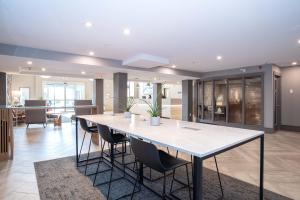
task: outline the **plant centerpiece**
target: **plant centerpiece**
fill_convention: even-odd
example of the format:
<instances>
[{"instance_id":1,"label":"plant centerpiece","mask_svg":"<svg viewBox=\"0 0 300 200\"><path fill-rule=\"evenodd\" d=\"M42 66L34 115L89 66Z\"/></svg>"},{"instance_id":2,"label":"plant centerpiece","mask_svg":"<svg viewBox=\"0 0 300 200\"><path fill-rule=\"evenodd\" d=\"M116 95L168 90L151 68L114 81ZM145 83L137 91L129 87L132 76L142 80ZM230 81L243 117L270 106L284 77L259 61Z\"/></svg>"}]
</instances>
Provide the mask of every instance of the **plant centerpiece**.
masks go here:
<instances>
[{"instance_id":1,"label":"plant centerpiece","mask_svg":"<svg viewBox=\"0 0 300 200\"><path fill-rule=\"evenodd\" d=\"M124 117L126 118L130 118L131 116L131 109L135 104L136 103L134 98L132 97L130 97L127 99L127 103L125 108Z\"/></svg>"},{"instance_id":2,"label":"plant centerpiece","mask_svg":"<svg viewBox=\"0 0 300 200\"><path fill-rule=\"evenodd\" d=\"M150 117L150 124L153 126L159 126L160 124L160 106L158 104L157 99L152 103L150 103L145 100L143 101L149 106L149 110L146 111L150 114L151 119Z\"/></svg>"}]
</instances>

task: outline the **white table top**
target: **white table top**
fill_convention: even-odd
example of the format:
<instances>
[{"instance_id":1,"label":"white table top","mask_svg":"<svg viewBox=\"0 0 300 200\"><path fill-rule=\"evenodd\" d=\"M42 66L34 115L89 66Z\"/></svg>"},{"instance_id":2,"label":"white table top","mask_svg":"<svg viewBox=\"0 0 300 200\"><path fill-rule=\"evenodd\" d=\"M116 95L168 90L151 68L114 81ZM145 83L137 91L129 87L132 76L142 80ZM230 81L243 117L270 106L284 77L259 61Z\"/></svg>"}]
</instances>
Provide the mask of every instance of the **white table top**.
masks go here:
<instances>
[{"instance_id":1,"label":"white table top","mask_svg":"<svg viewBox=\"0 0 300 200\"><path fill-rule=\"evenodd\" d=\"M139 137L157 144L165 146L200 157L204 157L246 141L264 134L264 131L259 131L237 128L198 123L167 119L161 119L161 126L151 126L148 118L145 122L145 117L134 115L130 118L126 118L122 115L102 114L104 115L86 115L78 116L76 117L83 118L93 123L106 125L113 129L126 133L132 136Z\"/></svg>"}]
</instances>

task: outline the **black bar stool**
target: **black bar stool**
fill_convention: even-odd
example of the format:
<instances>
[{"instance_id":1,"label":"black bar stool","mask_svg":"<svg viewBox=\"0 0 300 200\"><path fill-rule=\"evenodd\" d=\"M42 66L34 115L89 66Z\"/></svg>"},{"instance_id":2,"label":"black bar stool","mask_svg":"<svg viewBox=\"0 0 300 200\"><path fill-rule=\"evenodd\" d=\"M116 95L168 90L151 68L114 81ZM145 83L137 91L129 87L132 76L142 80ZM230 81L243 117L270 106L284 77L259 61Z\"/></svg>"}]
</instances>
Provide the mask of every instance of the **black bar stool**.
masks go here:
<instances>
[{"instance_id":1,"label":"black bar stool","mask_svg":"<svg viewBox=\"0 0 300 200\"><path fill-rule=\"evenodd\" d=\"M112 179L113 171L115 166L114 161L114 150L116 145L118 144L122 144L122 150L124 149L124 144L129 141L129 138L122 134L118 133L114 134L112 129L109 129L109 127L105 125L97 124L98 132L104 141L104 144L102 148L102 152L106 141L107 143L108 141L110 148L109 147L110 155L110 177L109 181L103 182L96 185L96 179L98 174L103 172L99 172L99 168L101 161L99 160L97 167L96 174L94 178L93 185L93 186L97 186L107 184L109 184L108 189L107 199L109 199L110 194L111 184L113 182L121 179L125 177L125 166L124 157L125 151L122 151L122 159L123 172L123 176L119 178ZM123 197L131 195L132 194L128 194L123 196Z\"/></svg>"},{"instance_id":2,"label":"black bar stool","mask_svg":"<svg viewBox=\"0 0 300 200\"><path fill-rule=\"evenodd\" d=\"M140 163L140 167L144 167L142 166L145 165L163 174L163 190L162 195L161 195L149 188L147 189L149 189L157 195L164 199L167 197L166 192L166 172L171 171L175 172L175 171L178 167L185 166L186 168L187 180L187 184L183 184L189 189L189 197L191 200L191 191L189 178L188 167L189 162L179 158L177 158L161 150L158 150L156 146L150 143L142 141L142 140L131 137L131 144L132 150L136 157L136 161ZM132 199L135 192L135 188L137 184L139 178L139 174L137 171L137 174L134 187L132 192L131 199ZM171 188L173 184L173 181L178 181L174 179L174 174L173 175L172 183ZM171 194L172 192L172 187L171 189Z\"/></svg>"},{"instance_id":3,"label":"black bar stool","mask_svg":"<svg viewBox=\"0 0 300 200\"><path fill-rule=\"evenodd\" d=\"M86 133L90 133L91 134L89 144L87 159L82 161L78 161L80 162L84 162L85 160L85 174L86 176L87 167L89 160L91 143L92 139L92 134L99 132L97 131L97 127L95 126L88 126L88 124L86 120L81 118L79 118L80 125L81 127L84 131L84 135L81 146L79 154L79 156L78 160L80 160L81 153L84 142L86 135Z\"/></svg>"}]
</instances>

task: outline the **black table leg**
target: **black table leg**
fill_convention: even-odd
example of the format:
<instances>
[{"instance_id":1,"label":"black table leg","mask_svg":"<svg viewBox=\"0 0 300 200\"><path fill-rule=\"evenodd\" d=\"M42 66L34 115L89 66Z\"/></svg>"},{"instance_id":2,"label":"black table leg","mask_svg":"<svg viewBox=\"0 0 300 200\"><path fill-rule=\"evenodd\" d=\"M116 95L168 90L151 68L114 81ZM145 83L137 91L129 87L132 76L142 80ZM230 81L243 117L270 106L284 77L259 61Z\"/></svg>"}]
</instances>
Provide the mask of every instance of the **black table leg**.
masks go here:
<instances>
[{"instance_id":1,"label":"black table leg","mask_svg":"<svg viewBox=\"0 0 300 200\"><path fill-rule=\"evenodd\" d=\"M194 171L193 178L193 200L202 200L203 198L203 187L202 183L203 177L203 160L200 158L196 156L194 156L193 173Z\"/></svg>"},{"instance_id":2,"label":"black table leg","mask_svg":"<svg viewBox=\"0 0 300 200\"><path fill-rule=\"evenodd\" d=\"M76 124L75 126L76 132L76 161L77 167L79 162L78 153L78 119L77 116L75 120Z\"/></svg>"},{"instance_id":3,"label":"black table leg","mask_svg":"<svg viewBox=\"0 0 300 200\"><path fill-rule=\"evenodd\" d=\"M264 136L263 134L260 138L260 184L259 199L262 200L264 199Z\"/></svg>"}]
</instances>

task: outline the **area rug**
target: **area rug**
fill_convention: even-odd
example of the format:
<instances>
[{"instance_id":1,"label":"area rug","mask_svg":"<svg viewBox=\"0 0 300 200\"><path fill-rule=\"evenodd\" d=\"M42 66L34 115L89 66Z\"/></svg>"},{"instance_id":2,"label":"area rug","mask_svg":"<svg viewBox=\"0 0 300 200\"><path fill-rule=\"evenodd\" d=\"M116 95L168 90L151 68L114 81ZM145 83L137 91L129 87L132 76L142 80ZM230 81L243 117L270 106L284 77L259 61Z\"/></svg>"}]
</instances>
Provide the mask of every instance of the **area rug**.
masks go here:
<instances>
[{"instance_id":1,"label":"area rug","mask_svg":"<svg viewBox=\"0 0 300 200\"><path fill-rule=\"evenodd\" d=\"M75 162L75 156L39 162L34 163L39 191L41 200L101 200L107 199L108 184L100 185L102 186L93 187L94 175L88 176L84 176L85 167L83 166L77 168ZM259 188L258 187L242 181L223 174L221 174L221 177L224 190L224 200L257 200ZM217 175L216 171L204 168L204 173L203 188L205 200L209 200L222 199ZM134 179L127 175L122 179L111 183L110 199L116 199L132 192ZM154 200L160 198L148 189L142 186L141 185L140 192L136 192L133 199ZM265 190L265 200L288 200L289 198L283 196L267 190ZM144 180L145 184L160 194L162 190L162 179L152 182ZM183 167L176 170L176 177L183 182L187 182L185 168ZM189 199L188 189L183 189L175 192L174 194L181 199ZM109 172L99 174L96 179L96 184L109 180L110 172ZM123 174L123 170L115 168L113 172L113 179L120 178ZM87 174L91 174L95 172L98 164L94 164L88 165ZM172 177L170 174L167 178L167 192L169 190ZM126 164L134 160L133 156L127 156L125 160ZM151 173L152 178L156 178L160 176L160 174L152 170ZM99 169L104 170L110 167L102 162ZM144 171L145 176L150 177L150 172L149 168L145 168ZM135 178L135 173L128 169L125 169L127 173ZM179 183L174 183L174 189L182 187ZM189 168L190 176L190 180L192 180L191 165ZM96 157L99 153L97 152L92 155ZM133 169L133 165L132 164L127 167ZM122 199L130 199L130 197L125 197ZM120 157L116 159L120 161Z\"/></svg>"}]
</instances>

